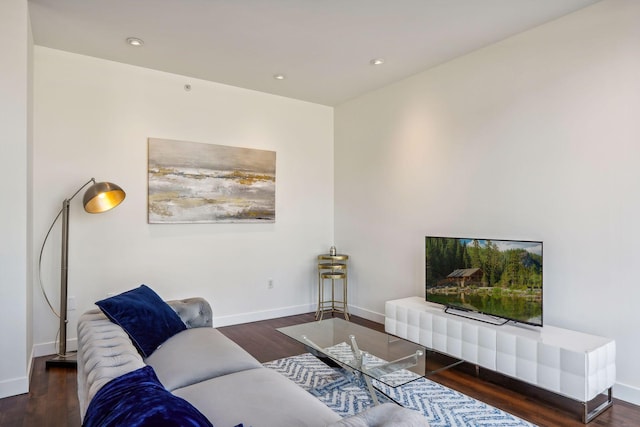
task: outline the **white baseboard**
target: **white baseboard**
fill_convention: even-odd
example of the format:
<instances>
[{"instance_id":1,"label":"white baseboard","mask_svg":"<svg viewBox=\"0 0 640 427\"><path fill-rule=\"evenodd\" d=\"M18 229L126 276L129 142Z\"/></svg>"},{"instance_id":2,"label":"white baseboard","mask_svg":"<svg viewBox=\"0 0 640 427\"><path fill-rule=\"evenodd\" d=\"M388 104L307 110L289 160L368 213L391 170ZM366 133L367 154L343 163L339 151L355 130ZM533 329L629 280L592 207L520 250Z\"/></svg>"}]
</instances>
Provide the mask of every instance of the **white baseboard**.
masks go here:
<instances>
[{"instance_id":1,"label":"white baseboard","mask_svg":"<svg viewBox=\"0 0 640 427\"><path fill-rule=\"evenodd\" d=\"M2 381L0 381L0 399L27 393L29 392L29 379L26 375L22 377L20 377Z\"/></svg>"},{"instance_id":2,"label":"white baseboard","mask_svg":"<svg viewBox=\"0 0 640 427\"><path fill-rule=\"evenodd\" d=\"M44 356L53 355L57 354L58 346L57 342L53 341L53 342L42 343L34 345L32 352L33 357L39 357ZM67 351L71 352L77 350L77 338L72 338L67 340Z\"/></svg>"},{"instance_id":3,"label":"white baseboard","mask_svg":"<svg viewBox=\"0 0 640 427\"><path fill-rule=\"evenodd\" d=\"M617 382L614 386L613 391L613 397L617 399L623 400L629 403L640 406L640 388L631 386Z\"/></svg>"},{"instance_id":4,"label":"white baseboard","mask_svg":"<svg viewBox=\"0 0 640 427\"><path fill-rule=\"evenodd\" d=\"M306 305L301 305L262 311L244 313L236 315L222 316L216 317L214 314L213 325L215 327L220 327L246 323L283 317L307 313L315 311L315 306L311 304Z\"/></svg>"},{"instance_id":5,"label":"white baseboard","mask_svg":"<svg viewBox=\"0 0 640 427\"><path fill-rule=\"evenodd\" d=\"M234 325L283 317L314 312L317 308L315 304L308 304L281 308L270 310L246 313L235 315L214 317L213 321L214 327L220 327ZM373 321L384 324L384 315L373 311L353 306L349 306L349 313Z\"/></svg>"},{"instance_id":6,"label":"white baseboard","mask_svg":"<svg viewBox=\"0 0 640 427\"><path fill-rule=\"evenodd\" d=\"M31 356L29 357L27 369L26 377L20 377L3 381L0 382L0 399L27 393L29 392L30 381L32 372L33 364L34 352L32 347Z\"/></svg>"},{"instance_id":7,"label":"white baseboard","mask_svg":"<svg viewBox=\"0 0 640 427\"><path fill-rule=\"evenodd\" d=\"M380 323L384 325L385 321L385 315L381 313L375 312L374 311L355 306L349 306L349 313L375 322Z\"/></svg>"},{"instance_id":8,"label":"white baseboard","mask_svg":"<svg viewBox=\"0 0 640 427\"><path fill-rule=\"evenodd\" d=\"M34 347L32 344L31 350L30 357L28 361L27 374L28 381L29 385L29 390L30 392L30 387L33 370L35 354L34 353Z\"/></svg>"}]
</instances>

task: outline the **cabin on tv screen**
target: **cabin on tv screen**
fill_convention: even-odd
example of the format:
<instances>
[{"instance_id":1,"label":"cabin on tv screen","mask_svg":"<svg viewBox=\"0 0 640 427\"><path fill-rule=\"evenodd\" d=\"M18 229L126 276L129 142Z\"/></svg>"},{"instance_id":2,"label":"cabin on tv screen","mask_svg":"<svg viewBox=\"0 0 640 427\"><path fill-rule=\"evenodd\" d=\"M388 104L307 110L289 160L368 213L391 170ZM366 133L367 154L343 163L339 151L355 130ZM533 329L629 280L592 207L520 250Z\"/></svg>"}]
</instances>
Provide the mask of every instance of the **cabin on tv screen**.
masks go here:
<instances>
[{"instance_id":1,"label":"cabin on tv screen","mask_svg":"<svg viewBox=\"0 0 640 427\"><path fill-rule=\"evenodd\" d=\"M484 273L481 268L468 268L464 269L456 269L446 277L445 282L450 284L453 283L460 287L464 287L467 285L475 283L477 284L481 283Z\"/></svg>"}]
</instances>

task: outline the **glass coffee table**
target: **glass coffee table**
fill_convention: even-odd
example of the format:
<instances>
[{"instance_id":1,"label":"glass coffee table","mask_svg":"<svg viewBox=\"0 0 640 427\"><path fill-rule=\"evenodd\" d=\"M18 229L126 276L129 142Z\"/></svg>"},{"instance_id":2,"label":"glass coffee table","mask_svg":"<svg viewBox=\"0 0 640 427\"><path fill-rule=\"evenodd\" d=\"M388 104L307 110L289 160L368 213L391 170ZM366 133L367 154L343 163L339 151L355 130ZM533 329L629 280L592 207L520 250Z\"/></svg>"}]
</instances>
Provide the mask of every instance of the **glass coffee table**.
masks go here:
<instances>
[{"instance_id":1,"label":"glass coffee table","mask_svg":"<svg viewBox=\"0 0 640 427\"><path fill-rule=\"evenodd\" d=\"M460 364L462 360L453 358L415 343L338 318L324 320L280 328L276 330L303 344L315 355L320 358L327 358L352 373L359 378L363 378L374 403L378 402L371 378L391 387L398 387L423 377L428 376Z\"/></svg>"}]
</instances>

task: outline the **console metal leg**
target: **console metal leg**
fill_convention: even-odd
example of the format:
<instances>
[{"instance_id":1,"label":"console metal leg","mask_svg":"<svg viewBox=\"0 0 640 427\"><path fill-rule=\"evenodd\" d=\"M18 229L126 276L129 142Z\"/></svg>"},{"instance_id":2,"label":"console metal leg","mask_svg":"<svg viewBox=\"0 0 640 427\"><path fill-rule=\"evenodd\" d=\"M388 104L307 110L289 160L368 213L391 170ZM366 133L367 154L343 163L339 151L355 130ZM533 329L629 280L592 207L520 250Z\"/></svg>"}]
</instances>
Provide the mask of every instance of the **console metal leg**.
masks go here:
<instances>
[{"instance_id":1,"label":"console metal leg","mask_svg":"<svg viewBox=\"0 0 640 427\"><path fill-rule=\"evenodd\" d=\"M590 412L588 406L588 402L583 402L583 423L587 424L600 414L607 409L612 406L613 402L612 397L612 387L609 387L607 391L607 400L592 410Z\"/></svg>"}]
</instances>

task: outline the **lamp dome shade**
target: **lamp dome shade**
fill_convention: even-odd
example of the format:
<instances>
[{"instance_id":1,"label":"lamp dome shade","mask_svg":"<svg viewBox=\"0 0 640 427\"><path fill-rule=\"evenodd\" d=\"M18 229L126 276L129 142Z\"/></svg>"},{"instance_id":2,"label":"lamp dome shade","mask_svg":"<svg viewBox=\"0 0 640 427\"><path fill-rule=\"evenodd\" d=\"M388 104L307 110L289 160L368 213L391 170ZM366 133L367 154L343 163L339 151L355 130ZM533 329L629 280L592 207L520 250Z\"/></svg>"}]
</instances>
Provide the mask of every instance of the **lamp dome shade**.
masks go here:
<instances>
[{"instance_id":1,"label":"lamp dome shade","mask_svg":"<svg viewBox=\"0 0 640 427\"><path fill-rule=\"evenodd\" d=\"M105 212L119 205L125 198L126 194L118 185L108 182L98 182L88 188L83 197L83 203L85 211L89 213L100 213Z\"/></svg>"}]
</instances>

